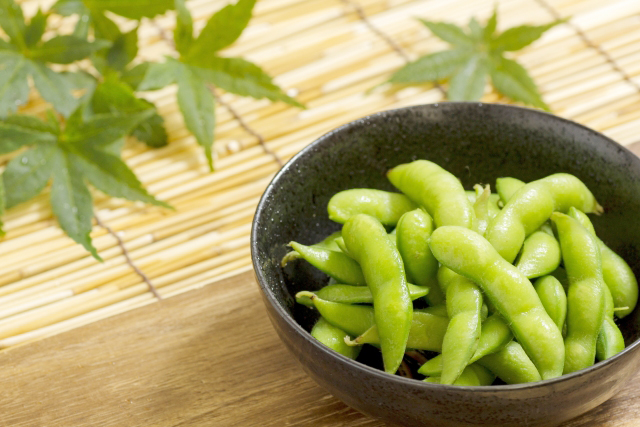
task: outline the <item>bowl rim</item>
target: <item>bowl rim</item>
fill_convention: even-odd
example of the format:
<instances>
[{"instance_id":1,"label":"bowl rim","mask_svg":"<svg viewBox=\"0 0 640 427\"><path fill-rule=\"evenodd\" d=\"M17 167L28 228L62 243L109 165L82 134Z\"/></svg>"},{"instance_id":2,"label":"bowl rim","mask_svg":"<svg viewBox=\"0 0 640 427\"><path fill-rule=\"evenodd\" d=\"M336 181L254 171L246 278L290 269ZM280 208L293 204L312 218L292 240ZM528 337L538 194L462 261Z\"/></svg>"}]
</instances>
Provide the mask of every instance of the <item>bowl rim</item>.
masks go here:
<instances>
[{"instance_id":1,"label":"bowl rim","mask_svg":"<svg viewBox=\"0 0 640 427\"><path fill-rule=\"evenodd\" d=\"M596 136L632 158L640 167L640 158L625 147L601 133L581 124L541 110L514 105L494 103L445 101L427 104L419 104L376 112L346 123L320 136L297 153L281 167L265 189L259 201L253 218L250 239L250 246L253 269L260 288L263 294L280 317L316 349L367 375L371 375L380 379L397 383L399 385L416 387L426 390L439 390L507 393L519 390L540 388L577 378L609 365L624 357L640 346L640 337L634 341L622 351L610 358L583 369L551 379L527 383L483 386L463 386L436 384L389 374L337 353L319 342L282 308L271 291L265 284L267 280L258 262L257 247L257 224L265 208L268 196L272 192L280 178L300 159L336 134L368 121L405 111L429 108L455 108L459 106L523 111L523 113L541 116L549 120L556 120L581 129Z\"/></svg>"}]
</instances>

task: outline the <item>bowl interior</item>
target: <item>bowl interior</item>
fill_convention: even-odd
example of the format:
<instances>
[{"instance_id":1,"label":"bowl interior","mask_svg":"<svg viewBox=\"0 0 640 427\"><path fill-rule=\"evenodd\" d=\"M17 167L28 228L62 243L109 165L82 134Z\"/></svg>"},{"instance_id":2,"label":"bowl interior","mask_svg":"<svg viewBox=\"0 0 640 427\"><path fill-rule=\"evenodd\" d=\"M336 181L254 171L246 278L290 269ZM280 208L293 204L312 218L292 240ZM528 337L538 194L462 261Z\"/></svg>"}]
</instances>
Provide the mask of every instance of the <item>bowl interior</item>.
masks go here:
<instances>
[{"instance_id":1,"label":"bowl interior","mask_svg":"<svg viewBox=\"0 0 640 427\"><path fill-rule=\"evenodd\" d=\"M304 244L315 243L341 227L328 219L326 207L331 196L342 190L359 187L395 190L385 177L386 171L396 165L418 159L426 159L435 162L458 177L467 190L477 183L489 183L494 190L496 178L509 175L528 182L556 172L567 172L575 175L585 182L605 209L605 214L600 217L590 216L600 238L628 262L637 277L640 271L640 160L627 150L600 134L576 124L539 111L495 104L461 103L446 103L411 107L379 113L348 124L322 137L301 152L281 170L267 189L257 210L252 237L252 250L257 274L261 277L267 296L306 330L310 330L316 318L314 311L294 303L293 295L298 291L318 289L328 283L328 278L304 261L296 261L281 269L280 260L288 250L287 243L294 240ZM638 309L619 323L628 346L640 337Z\"/></svg>"}]
</instances>

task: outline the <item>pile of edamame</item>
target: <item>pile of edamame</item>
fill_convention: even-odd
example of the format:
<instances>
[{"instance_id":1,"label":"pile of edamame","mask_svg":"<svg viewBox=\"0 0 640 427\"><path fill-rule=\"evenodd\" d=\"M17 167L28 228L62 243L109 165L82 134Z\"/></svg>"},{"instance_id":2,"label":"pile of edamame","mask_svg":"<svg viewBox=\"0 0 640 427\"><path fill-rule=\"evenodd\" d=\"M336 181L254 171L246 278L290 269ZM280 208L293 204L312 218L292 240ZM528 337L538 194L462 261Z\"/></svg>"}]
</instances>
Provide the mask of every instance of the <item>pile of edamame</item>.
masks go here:
<instances>
[{"instance_id":1,"label":"pile of edamame","mask_svg":"<svg viewBox=\"0 0 640 427\"><path fill-rule=\"evenodd\" d=\"M320 290L298 292L296 301L318 311L321 317L310 332L317 340L344 356L355 359L364 343L379 347L386 373L396 374L407 352L423 351L432 356L417 369L426 382L468 386L491 385L498 377L503 383L512 384L550 379L588 367L623 350L626 344L614 318L622 318L634 310L638 296L637 280L627 263L598 238L586 213L601 214L603 210L585 184L571 174L557 173L527 184L515 178L498 178L494 195L488 186L475 185L474 191L465 191L459 180L434 162L419 160L392 168L386 176L401 194L372 189L350 189L334 195L327 206L330 219L343 225L342 230L311 246L290 242L292 250L282 259L282 266L301 258L331 277L329 284Z\"/></svg>"}]
</instances>

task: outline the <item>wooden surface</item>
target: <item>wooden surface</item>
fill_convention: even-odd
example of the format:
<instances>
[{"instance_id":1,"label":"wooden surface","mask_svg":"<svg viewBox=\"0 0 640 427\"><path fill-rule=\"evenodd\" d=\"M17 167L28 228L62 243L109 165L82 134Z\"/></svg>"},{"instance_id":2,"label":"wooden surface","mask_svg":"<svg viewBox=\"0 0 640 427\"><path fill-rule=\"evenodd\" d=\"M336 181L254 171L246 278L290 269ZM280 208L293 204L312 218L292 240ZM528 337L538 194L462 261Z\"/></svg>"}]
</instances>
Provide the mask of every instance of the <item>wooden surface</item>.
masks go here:
<instances>
[{"instance_id":1,"label":"wooden surface","mask_svg":"<svg viewBox=\"0 0 640 427\"><path fill-rule=\"evenodd\" d=\"M0 426L24 426L146 426L379 426L384 425L349 408L325 392L309 379L280 342L267 317L253 274L248 272L181 295L30 344L6 350L0 354ZM640 372L619 394L595 410L563 426L570 427L605 426L609 427L636 426L640 424Z\"/></svg>"}]
</instances>

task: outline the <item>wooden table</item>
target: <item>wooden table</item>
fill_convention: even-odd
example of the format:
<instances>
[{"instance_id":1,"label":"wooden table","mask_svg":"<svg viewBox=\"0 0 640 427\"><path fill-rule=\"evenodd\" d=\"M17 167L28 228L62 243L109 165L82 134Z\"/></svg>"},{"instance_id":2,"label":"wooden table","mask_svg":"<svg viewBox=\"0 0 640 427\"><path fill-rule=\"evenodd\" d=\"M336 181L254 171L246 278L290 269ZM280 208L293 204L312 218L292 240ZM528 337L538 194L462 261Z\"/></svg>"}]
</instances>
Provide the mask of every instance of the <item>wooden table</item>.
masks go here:
<instances>
[{"instance_id":1,"label":"wooden table","mask_svg":"<svg viewBox=\"0 0 640 427\"><path fill-rule=\"evenodd\" d=\"M380 426L385 424L369 418L348 407L327 393L308 378L278 338L267 317L253 273L248 272L200 289L59 335L0 353L0 426L93 426L311 426ZM589 413L564 425L564 427L601 426L636 426L640 424L640 372L617 396Z\"/></svg>"}]
</instances>

